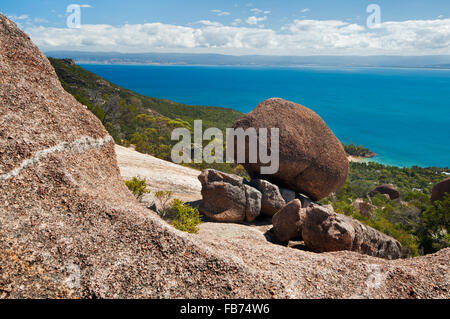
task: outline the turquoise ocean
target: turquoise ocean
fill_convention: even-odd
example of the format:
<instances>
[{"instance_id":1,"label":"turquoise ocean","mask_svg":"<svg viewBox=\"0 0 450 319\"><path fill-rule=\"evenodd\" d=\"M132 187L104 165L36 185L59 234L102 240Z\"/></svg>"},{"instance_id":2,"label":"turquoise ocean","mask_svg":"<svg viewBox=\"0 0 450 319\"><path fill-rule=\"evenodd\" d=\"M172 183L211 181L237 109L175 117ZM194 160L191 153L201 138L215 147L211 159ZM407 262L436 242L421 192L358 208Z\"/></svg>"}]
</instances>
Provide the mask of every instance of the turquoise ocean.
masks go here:
<instances>
[{"instance_id":1,"label":"turquoise ocean","mask_svg":"<svg viewBox=\"0 0 450 319\"><path fill-rule=\"evenodd\" d=\"M114 65L81 64L81 66L116 84L147 96L167 99L191 105L207 105L231 108L247 113L267 98L278 97L299 103L312 109L322 117L340 140L346 143L352 142L367 147L379 155L373 159L384 164L400 166L433 166L446 167L450 166L450 70L375 68L312 68L241 67L179 66Z\"/></svg>"}]
</instances>

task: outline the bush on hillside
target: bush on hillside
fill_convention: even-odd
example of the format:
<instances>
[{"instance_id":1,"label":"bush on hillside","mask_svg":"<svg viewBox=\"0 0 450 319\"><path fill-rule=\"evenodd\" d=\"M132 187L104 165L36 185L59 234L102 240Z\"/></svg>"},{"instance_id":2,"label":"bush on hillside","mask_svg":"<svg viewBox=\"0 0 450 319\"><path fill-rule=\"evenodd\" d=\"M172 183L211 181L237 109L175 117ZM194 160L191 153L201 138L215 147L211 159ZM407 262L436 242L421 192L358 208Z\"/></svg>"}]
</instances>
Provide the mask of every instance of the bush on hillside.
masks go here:
<instances>
[{"instance_id":1,"label":"bush on hillside","mask_svg":"<svg viewBox=\"0 0 450 319\"><path fill-rule=\"evenodd\" d=\"M450 224L450 196L448 193L442 201L436 201L426 210L422 214L419 232L420 242L425 254L433 253L450 246L450 236L449 232Z\"/></svg>"},{"instance_id":2,"label":"bush on hillside","mask_svg":"<svg viewBox=\"0 0 450 319\"><path fill-rule=\"evenodd\" d=\"M125 180L125 184L128 188L138 200L142 200L143 195L150 192L147 188L147 184L145 179L138 177L134 177L130 180Z\"/></svg>"},{"instance_id":3,"label":"bush on hillside","mask_svg":"<svg viewBox=\"0 0 450 319\"><path fill-rule=\"evenodd\" d=\"M198 226L202 221L198 209L185 204L180 199L175 199L169 211L168 218L171 219L171 225L180 230L185 232L192 233L197 233L199 229Z\"/></svg>"}]
</instances>

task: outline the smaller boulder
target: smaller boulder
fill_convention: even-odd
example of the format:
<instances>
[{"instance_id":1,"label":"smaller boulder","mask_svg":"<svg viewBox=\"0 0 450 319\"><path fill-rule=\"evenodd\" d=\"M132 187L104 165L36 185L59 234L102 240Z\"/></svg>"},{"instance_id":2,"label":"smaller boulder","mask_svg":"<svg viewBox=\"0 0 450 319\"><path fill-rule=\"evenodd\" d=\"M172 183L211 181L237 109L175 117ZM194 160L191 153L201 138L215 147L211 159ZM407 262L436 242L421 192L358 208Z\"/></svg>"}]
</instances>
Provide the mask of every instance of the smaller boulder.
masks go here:
<instances>
[{"instance_id":1,"label":"smaller boulder","mask_svg":"<svg viewBox=\"0 0 450 319\"><path fill-rule=\"evenodd\" d=\"M294 198L294 200L285 205L282 209L275 214L272 219L274 233L277 239L282 242L287 242L292 239L301 238L302 229L302 225L304 218L305 212L302 207L300 200Z\"/></svg>"},{"instance_id":2,"label":"smaller boulder","mask_svg":"<svg viewBox=\"0 0 450 319\"><path fill-rule=\"evenodd\" d=\"M432 190L431 200L432 202L437 201L442 201L444 198L445 193L449 194L450 196L450 177L440 182L435 185L434 186Z\"/></svg>"},{"instance_id":3,"label":"smaller boulder","mask_svg":"<svg viewBox=\"0 0 450 319\"><path fill-rule=\"evenodd\" d=\"M394 200L400 198L400 194L398 190L396 189L395 188L393 184L385 184L377 187L368 193L371 198L377 194L383 194L388 195L390 200Z\"/></svg>"},{"instance_id":4,"label":"smaller boulder","mask_svg":"<svg viewBox=\"0 0 450 319\"><path fill-rule=\"evenodd\" d=\"M246 199L246 212L245 210L246 221L250 222L255 220L258 215L260 214L262 206L262 194L258 190L254 188L244 184L245 193Z\"/></svg>"},{"instance_id":5,"label":"smaller boulder","mask_svg":"<svg viewBox=\"0 0 450 319\"><path fill-rule=\"evenodd\" d=\"M257 190L244 183L244 179L236 175L223 173L213 169L209 169L202 172L198 178L202 185L201 193L203 198L199 206L199 211L214 221L223 222L239 222L243 221L252 222L260 214L261 206L261 193Z\"/></svg>"},{"instance_id":6,"label":"smaller boulder","mask_svg":"<svg viewBox=\"0 0 450 319\"><path fill-rule=\"evenodd\" d=\"M281 193L279 187L265 180L259 179L253 179L250 183L250 185L260 191L262 195L261 204L261 213L268 216L272 216L285 206L287 202L285 200ZM287 193L285 190L285 194Z\"/></svg>"},{"instance_id":7,"label":"smaller boulder","mask_svg":"<svg viewBox=\"0 0 450 319\"><path fill-rule=\"evenodd\" d=\"M340 214L338 214L319 205L310 205L306 210L304 219L302 225L302 236L306 246L313 251L318 252L328 252L346 250L354 251L372 256L389 259L395 259L400 258L402 252L402 248L399 242L393 238L382 233L350 217Z\"/></svg>"}]
</instances>

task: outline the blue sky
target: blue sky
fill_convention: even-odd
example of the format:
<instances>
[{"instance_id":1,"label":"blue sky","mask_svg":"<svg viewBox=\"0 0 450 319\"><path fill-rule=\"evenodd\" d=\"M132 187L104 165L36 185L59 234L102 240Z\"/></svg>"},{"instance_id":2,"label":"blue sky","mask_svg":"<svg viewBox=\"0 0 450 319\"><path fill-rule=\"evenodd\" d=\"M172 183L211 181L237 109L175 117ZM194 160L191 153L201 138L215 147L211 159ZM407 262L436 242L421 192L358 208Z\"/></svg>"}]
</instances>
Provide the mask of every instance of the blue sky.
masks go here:
<instances>
[{"instance_id":1,"label":"blue sky","mask_svg":"<svg viewBox=\"0 0 450 319\"><path fill-rule=\"evenodd\" d=\"M296 1L288 0L229 1L223 0L194 0L190 1L182 0L86 0L82 1L66 0L2 0L0 4L0 11L9 15L21 16L25 14L33 18L48 20L47 26L65 26L66 7L73 3L90 5L92 8L82 8L83 22L89 24L102 24L121 25L127 23L134 24L152 22L162 22L170 24L186 25L199 20L214 20L225 23L230 22L237 18L244 19L253 14L252 9L256 8L270 12L271 18L265 23L278 28L290 20L304 17L323 20L334 19L359 21L363 22L367 16L366 9L369 4L375 3L381 6L384 19L391 21L434 19L439 16L450 17L450 1L446 0L307 0ZM230 14L218 15L210 10L221 10Z\"/></svg>"},{"instance_id":2,"label":"blue sky","mask_svg":"<svg viewBox=\"0 0 450 319\"><path fill-rule=\"evenodd\" d=\"M348 54L352 52L360 55L389 53L394 54L425 52L439 54L447 53L445 46L450 39L447 21L450 21L450 0L304 0L298 1L276 0L243 1L207 0L146 0L69 0L1 0L0 11L15 21L28 33L41 49L76 49L80 50L138 52L160 51L175 52L195 52L283 54ZM82 26L80 30L68 30L66 7L73 3L83 5L81 18ZM366 12L367 5L376 3L381 10L381 27L377 30L369 30L366 26L366 19L371 14ZM133 33L139 40L130 38ZM307 44L307 39L315 44ZM74 39L68 42L67 37Z\"/></svg>"}]
</instances>

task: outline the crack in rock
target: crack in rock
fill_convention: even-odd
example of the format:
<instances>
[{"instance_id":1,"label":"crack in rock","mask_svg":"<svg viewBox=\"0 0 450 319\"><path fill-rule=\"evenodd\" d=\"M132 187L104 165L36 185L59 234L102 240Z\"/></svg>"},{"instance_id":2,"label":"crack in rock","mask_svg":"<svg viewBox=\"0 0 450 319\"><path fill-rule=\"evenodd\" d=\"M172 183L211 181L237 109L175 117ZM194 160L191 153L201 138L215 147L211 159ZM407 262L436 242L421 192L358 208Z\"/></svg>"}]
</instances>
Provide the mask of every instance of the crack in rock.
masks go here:
<instances>
[{"instance_id":1,"label":"crack in rock","mask_svg":"<svg viewBox=\"0 0 450 319\"><path fill-rule=\"evenodd\" d=\"M0 182L2 182L19 175L21 171L33 165L46 158L52 154L66 152L81 153L87 151L91 149L99 148L114 140L109 134L105 137L100 139L95 139L88 136L84 136L70 143L66 141L49 148L39 151L32 157L23 161L18 167L9 172L0 175Z\"/></svg>"}]
</instances>

